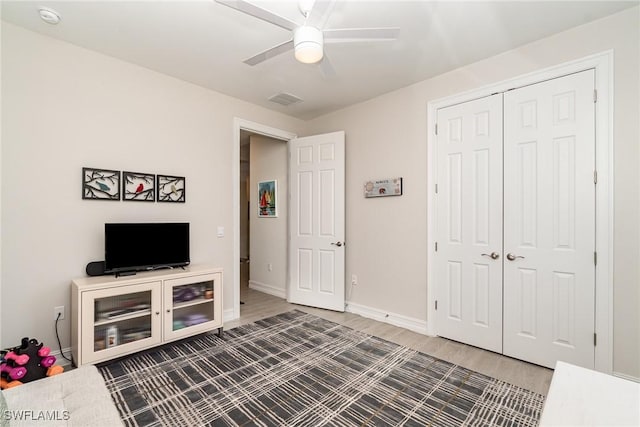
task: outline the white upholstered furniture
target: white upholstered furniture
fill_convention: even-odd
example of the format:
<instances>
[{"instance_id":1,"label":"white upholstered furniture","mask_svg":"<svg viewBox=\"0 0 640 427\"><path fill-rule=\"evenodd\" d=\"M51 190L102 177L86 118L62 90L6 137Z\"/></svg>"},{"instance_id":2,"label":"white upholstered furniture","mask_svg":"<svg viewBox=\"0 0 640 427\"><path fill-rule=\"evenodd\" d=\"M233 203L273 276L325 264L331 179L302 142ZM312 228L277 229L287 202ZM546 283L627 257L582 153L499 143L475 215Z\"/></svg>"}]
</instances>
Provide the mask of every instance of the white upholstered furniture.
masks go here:
<instances>
[{"instance_id":1,"label":"white upholstered furniture","mask_svg":"<svg viewBox=\"0 0 640 427\"><path fill-rule=\"evenodd\" d=\"M7 420L10 426L37 426L41 427L68 426L91 426L100 427L123 426L119 414L106 387L103 379L95 366L91 365L86 365L79 368L50 377L28 383L2 391L8 407L3 411L3 426Z\"/></svg>"},{"instance_id":2,"label":"white upholstered furniture","mask_svg":"<svg viewBox=\"0 0 640 427\"><path fill-rule=\"evenodd\" d=\"M627 380L562 362L557 362L548 394L545 403L540 422L540 427L551 426L640 426L640 384Z\"/></svg>"}]
</instances>

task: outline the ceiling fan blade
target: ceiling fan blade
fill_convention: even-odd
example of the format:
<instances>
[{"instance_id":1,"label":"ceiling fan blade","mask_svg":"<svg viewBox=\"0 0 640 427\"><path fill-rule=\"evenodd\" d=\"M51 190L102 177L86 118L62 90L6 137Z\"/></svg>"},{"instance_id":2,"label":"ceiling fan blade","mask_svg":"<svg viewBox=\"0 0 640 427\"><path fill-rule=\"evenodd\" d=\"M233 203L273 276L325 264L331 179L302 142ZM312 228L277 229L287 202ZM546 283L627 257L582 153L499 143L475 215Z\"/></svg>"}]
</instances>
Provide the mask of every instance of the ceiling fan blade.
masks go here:
<instances>
[{"instance_id":1,"label":"ceiling fan blade","mask_svg":"<svg viewBox=\"0 0 640 427\"><path fill-rule=\"evenodd\" d=\"M324 78L331 78L336 76L336 72L332 64L326 54L325 53L322 59L318 65L319 65L319 67L320 71Z\"/></svg>"},{"instance_id":2,"label":"ceiling fan blade","mask_svg":"<svg viewBox=\"0 0 640 427\"><path fill-rule=\"evenodd\" d=\"M288 51L292 50L294 47L293 39L275 46L264 51L244 61L243 62L249 65L253 66L266 60L281 54Z\"/></svg>"},{"instance_id":3,"label":"ceiling fan blade","mask_svg":"<svg viewBox=\"0 0 640 427\"><path fill-rule=\"evenodd\" d=\"M330 29L322 31L325 43L346 42L355 42L371 40L393 40L397 39L400 29L398 28L351 28L347 29Z\"/></svg>"},{"instance_id":4,"label":"ceiling fan blade","mask_svg":"<svg viewBox=\"0 0 640 427\"><path fill-rule=\"evenodd\" d=\"M292 31L300 25L288 19L248 2L244 0L214 0L218 3L229 7L249 15L270 23L285 29Z\"/></svg>"},{"instance_id":5,"label":"ceiling fan blade","mask_svg":"<svg viewBox=\"0 0 640 427\"><path fill-rule=\"evenodd\" d=\"M324 28L329 17L335 5L336 0L315 0L313 7L309 14L306 24L320 29Z\"/></svg>"}]
</instances>

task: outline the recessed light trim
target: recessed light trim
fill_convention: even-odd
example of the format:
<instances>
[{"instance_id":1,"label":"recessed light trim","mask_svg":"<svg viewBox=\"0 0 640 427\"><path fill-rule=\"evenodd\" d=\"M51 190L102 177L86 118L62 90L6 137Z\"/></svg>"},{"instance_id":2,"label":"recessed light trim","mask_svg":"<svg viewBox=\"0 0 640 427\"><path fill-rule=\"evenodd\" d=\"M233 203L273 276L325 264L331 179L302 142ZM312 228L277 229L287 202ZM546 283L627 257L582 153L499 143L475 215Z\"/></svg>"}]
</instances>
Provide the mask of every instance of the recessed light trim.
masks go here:
<instances>
[{"instance_id":1,"label":"recessed light trim","mask_svg":"<svg viewBox=\"0 0 640 427\"><path fill-rule=\"evenodd\" d=\"M44 7L40 7L38 10L41 19L45 22L52 25L57 25L61 20L59 13L54 10L50 8Z\"/></svg>"}]
</instances>

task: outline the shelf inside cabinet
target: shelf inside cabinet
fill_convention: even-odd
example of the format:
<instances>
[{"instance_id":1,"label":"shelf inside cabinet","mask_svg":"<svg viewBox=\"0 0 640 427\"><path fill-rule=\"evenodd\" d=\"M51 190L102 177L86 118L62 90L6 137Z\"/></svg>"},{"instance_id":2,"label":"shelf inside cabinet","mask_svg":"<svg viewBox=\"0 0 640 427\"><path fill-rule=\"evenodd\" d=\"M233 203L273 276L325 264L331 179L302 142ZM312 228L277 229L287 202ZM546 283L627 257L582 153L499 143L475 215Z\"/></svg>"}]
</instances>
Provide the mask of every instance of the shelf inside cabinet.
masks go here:
<instances>
[{"instance_id":1,"label":"shelf inside cabinet","mask_svg":"<svg viewBox=\"0 0 640 427\"><path fill-rule=\"evenodd\" d=\"M205 298L201 297L194 300L184 302L174 303L173 308L175 310L192 306L202 304L209 303L209 304L213 302L213 298Z\"/></svg>"},{"instance_id":2,"label":"shelf inside cabinet","mask_svg":"<svg viewBox=\"0 0 640 427\"><path fill-rule=\"evenodd\" d=\"M104 319L99 320L94 323L94 326L99 326L114 323L141 317L148 316L152 313L150 309L145 309L147 310L143 310L122 314L123 315L114 316Z\"/></svg>"}]
</instances>

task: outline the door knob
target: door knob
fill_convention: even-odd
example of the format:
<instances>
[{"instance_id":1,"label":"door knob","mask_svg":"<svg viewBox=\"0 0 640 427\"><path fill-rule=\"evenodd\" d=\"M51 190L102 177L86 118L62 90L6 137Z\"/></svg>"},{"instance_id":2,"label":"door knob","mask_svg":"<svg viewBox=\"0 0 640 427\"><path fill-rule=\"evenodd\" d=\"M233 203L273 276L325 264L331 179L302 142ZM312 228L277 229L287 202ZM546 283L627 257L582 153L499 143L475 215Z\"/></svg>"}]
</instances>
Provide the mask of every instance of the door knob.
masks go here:
<instances>
[{"instance_id":1,"label":"door knob","mask_svg":"<svg viewBox=\"0 0 640 427\"><path fill-rule=\"evenodd\" d=\"M486 254L484 253L480 255L485 256L489 257L494 260L498 259L500 255L496 252L492 252L491 254Z\"/></svg>"},{"instance_id":2,"label":"door knob","mask_svg":"<svg viewBox=\"0 0 640 427\"><path fill-rule=\"evenodd\" d=\"M526 257L522 256L518 256L511 253L508 253L506 256L506 257L509 261L513 261L517 259L517 258L521 258L523 259Z\"/></svg>"},{"instance_id":3,"label":"door knob","mask_svg":"<svg viewBox=\"0 0 640 427\"><path fill-rule=\"evenodd\" d=\"M341 242L337 242L333 243L332 241L331 245L334 245L340 247L344 244Z\"/></svg>"}]
</instances>

